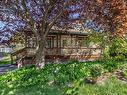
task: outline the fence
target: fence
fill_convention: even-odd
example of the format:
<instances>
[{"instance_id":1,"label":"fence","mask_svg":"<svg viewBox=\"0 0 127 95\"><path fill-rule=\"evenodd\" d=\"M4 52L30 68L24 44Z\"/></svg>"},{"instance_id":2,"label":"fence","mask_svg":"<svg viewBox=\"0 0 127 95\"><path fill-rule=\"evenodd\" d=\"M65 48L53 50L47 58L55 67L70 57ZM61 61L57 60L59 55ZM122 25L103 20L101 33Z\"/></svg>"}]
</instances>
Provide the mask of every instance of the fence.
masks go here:
<instances>
[{"instance_id":1,"label":"fence","mask_svg":"<svg viewBox=\"0 0 127 95\"><path fill-rule=\"evenodd\" d=\"M6 48L8 47L4 48L0 48L0 52L9 53L13 50L10 48Z\"/></svg>"}]
</instances>

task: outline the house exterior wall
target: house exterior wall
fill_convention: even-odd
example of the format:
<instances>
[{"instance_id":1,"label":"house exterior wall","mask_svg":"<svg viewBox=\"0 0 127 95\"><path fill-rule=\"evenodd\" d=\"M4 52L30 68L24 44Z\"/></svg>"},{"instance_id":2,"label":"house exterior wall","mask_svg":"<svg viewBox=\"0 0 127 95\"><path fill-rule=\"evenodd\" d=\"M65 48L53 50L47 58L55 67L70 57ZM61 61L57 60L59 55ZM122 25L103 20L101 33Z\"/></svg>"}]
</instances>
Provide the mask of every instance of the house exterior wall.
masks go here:
<instances>
[{"instance_id":1,"label":"house exterior wall","mask_svg":"<svg viewBox=\"0 0 127 95\"><path fill-rule=\"evenodd\" d=\"M87 47L85 42L86 36L70 35L58 35L54 36L53 40L52 42L52 38L48 37L51 39L47 40L47 43L50 43L50 46L47 46L46 55L46 59L50 60L54 60L58 59L61 60L65 60L76 59L82 61L90 60L94 60L100 58L101 56L101 48L98 48L94 46L94 47L87 48L89 47Z\"/></svg>"},{"instance_id":2,"label":"house exterior wall","mask_svg":"<svg viewBox=\"0 0 127 95\"><path fill-rule=\"evenodd\" d=\"M3 53L8 53L12 52L12 48L5 46L1 45L0 48L0 52Z\"/></svg>"},{"instance_id":3,"label":"house exterior wall","mask_svg":"<svg viewBox=\"0 0 127 95\"><path fill-rule=\"evenodd\" d=\"M88 48L86 45L85 41L87 37L85 34L85 36L83 35L76 35L72 34L74 35L69 34L71 35L61 34L51 34L47 36L46 50L45 53L46 54L45 58L47 62L54 62L59 60L63 62L63 61L74 60L84 61L91 60L89 61L99 59L101 56L101 48L96 47L96 46ZM33 36L29 35L30 36L25 36L27 37L26 40L26 46L27 52L26 56L31 55L35 55L36 51L35 49L36 45L36 38L35 38L33 34ZM23 54L21 53L19 52L19 54Z\"/></svg>"}]
</instances>

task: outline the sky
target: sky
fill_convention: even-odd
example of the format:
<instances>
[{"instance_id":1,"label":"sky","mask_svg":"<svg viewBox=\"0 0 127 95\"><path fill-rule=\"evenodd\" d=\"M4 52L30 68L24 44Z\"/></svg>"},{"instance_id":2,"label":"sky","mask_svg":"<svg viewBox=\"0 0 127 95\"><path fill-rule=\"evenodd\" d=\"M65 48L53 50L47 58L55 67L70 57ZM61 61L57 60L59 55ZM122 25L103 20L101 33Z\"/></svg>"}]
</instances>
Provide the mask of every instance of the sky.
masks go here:
<instances>
[{"instance_id":1,"label":"sky","mask_svg":"<svg viewBox=\"0 0 127 95\"><path fill-rule=\"evenodd\" d=\"M5 26L3 22L0 21L0 30Z\"/></svg>"},{"instance_id":2,"label":"sky","mask_svg":"<svg viewBox=\"0 0 127 95\"><path fill-rule=\"evenodd\" d=\"M101 27L101 26L96 25L96 23L90 20L91 21L84 22L84 25L88 27L86 28L94 29L95 31L99 31ZM73 13L69 15L69 18L72 19L76 19L80 18L80 14L78 13ZM21 20L20 22L16 22L12 25L11 25L8 27L12 30L15 30L15 25L24 26L22 22L21 24ZM1 31L5 25L1 20L0 22L0 40L1 38L2 37L2 39L4 39L1 35L3 33ZM75 11L73 10L80 9L80 6L78 5L77 4L75 8L75 6L71 6L70 5L69 10ZM8 37L6 36L8 35L4 34L5 37ZM12 16L11 16L12 18L14 17Z\"/></svg>"},{"instance_id":3,"label":"sky","mask_svg":"<svg viewBox=\"0 0 127 95\"><path fill-rule=\"evenodd\" d=\"M3 29L5 25L1 20L0 23L0 42L2 42L4 40L8 40L8 36L11 36L6 32L4 33L4 37L3 35L2 30Z\"/></svg>"}]
</instances>

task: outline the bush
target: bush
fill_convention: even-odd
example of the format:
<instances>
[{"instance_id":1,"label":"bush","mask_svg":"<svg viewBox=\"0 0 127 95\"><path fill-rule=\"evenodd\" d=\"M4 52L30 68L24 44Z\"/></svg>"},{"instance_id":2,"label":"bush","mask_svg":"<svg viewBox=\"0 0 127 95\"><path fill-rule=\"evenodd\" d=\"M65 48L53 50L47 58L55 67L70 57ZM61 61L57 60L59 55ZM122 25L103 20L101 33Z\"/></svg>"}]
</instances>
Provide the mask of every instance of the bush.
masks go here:
<instances>
[{"instance_id":1,"label":"bush","mask_svg":"<svg viewBox=\"0 0 127 95\"><path fill-rule=\"evenodd\" d=\"M125 39L119 38L118 37L113 40L111 45L109 49L109 55L113 60L120 61L125 61L127 58L127 43Z\"/></svg>"},{"instance_id":2,"label":"bush","mask_svg":"<svg viewBox=\"0 0 127 95\"><path fill-rule=\"evenodd\" d=\"M22 68L13 72L10 72L6 74L1 76L0 79L0 84L4 85L4 86L8 84L13 84L15 88L16 87L26 87L38 84L49 84L51 82L52 84L59 85L65 85L77 80L77 81L83 79L91 78L95 79L99 76L106 72L106 70L111 72L118 68L118 64L114 61L109 60L111 61L101 62L103 61L87 62L80 63L77 61L73 61L67 64L46 64L44 68L40 70L36 70L35 67L28 67Z\"/></svg>"},{"instance_id":3,"label":"bush","mask_svg":"<svg viewBox=\"0 0 127 95\"><path fill-rule=\"evenodd\" d=\"M97 77L102 75L103 72L104 74L104 70L102 65L98 64L94 65L92 65L90 71L92 72L90 72L92 77Z\"/></svg>"},{"instance_id":4,"label":"bush","mask_svg":"<svg viewBox=\"0 0 127 95\"><path fill-rule=\"evenodd\" d=\"M108 71L108 72L112 72L117 69L118 69L119 65L119 62L118 62L114 60L108 60L104 62L103 63L104 69Z\"/></svg>"}]
</instances>

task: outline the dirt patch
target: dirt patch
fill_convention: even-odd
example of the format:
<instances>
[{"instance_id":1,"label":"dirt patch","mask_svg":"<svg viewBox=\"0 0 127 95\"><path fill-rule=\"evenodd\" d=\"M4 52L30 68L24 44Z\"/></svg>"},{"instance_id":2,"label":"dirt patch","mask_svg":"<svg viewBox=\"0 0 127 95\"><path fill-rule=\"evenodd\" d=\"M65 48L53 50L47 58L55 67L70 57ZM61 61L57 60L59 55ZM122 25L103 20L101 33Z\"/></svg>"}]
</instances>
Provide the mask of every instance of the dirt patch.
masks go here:
<instances>
[{"instance_id":1,"label":"dirt patch","mask_svg":"<svg viewBox=\"0 0 127 95\"><path fill-rule=\"evenodd\" d=\"M96 83L99 85L104 85L106 80L111 76L111 73L107 73L97 78Z\"/></svg>"},{"instance_id":2,"label":"dirt patch","mask_svg":"<svg viewBox=\"0 0 127 95\"><path fill-rule=\"evenodd\" d=\"M120 80L127 83L127 79L126 76L122 70L116 70L118 71L114 72L114 76Z\"/></svg>"},{"instance_id":3,"label":"dirt patch","mask_svg":"<svg viewBox=\"0 0 127 95\"><path fill-rule=\"evenodd\" d=\"M104 85L106 80L110 77L112 76L115 77L121 81L125 83L127 83L127 78L123 71L121 70L117 70L117 71L110 73L106 73L102 75L97 78L95 83L98 85ZM89 80L90 80L90 79L89 78Z\"/></svg>"}]
</instances>

